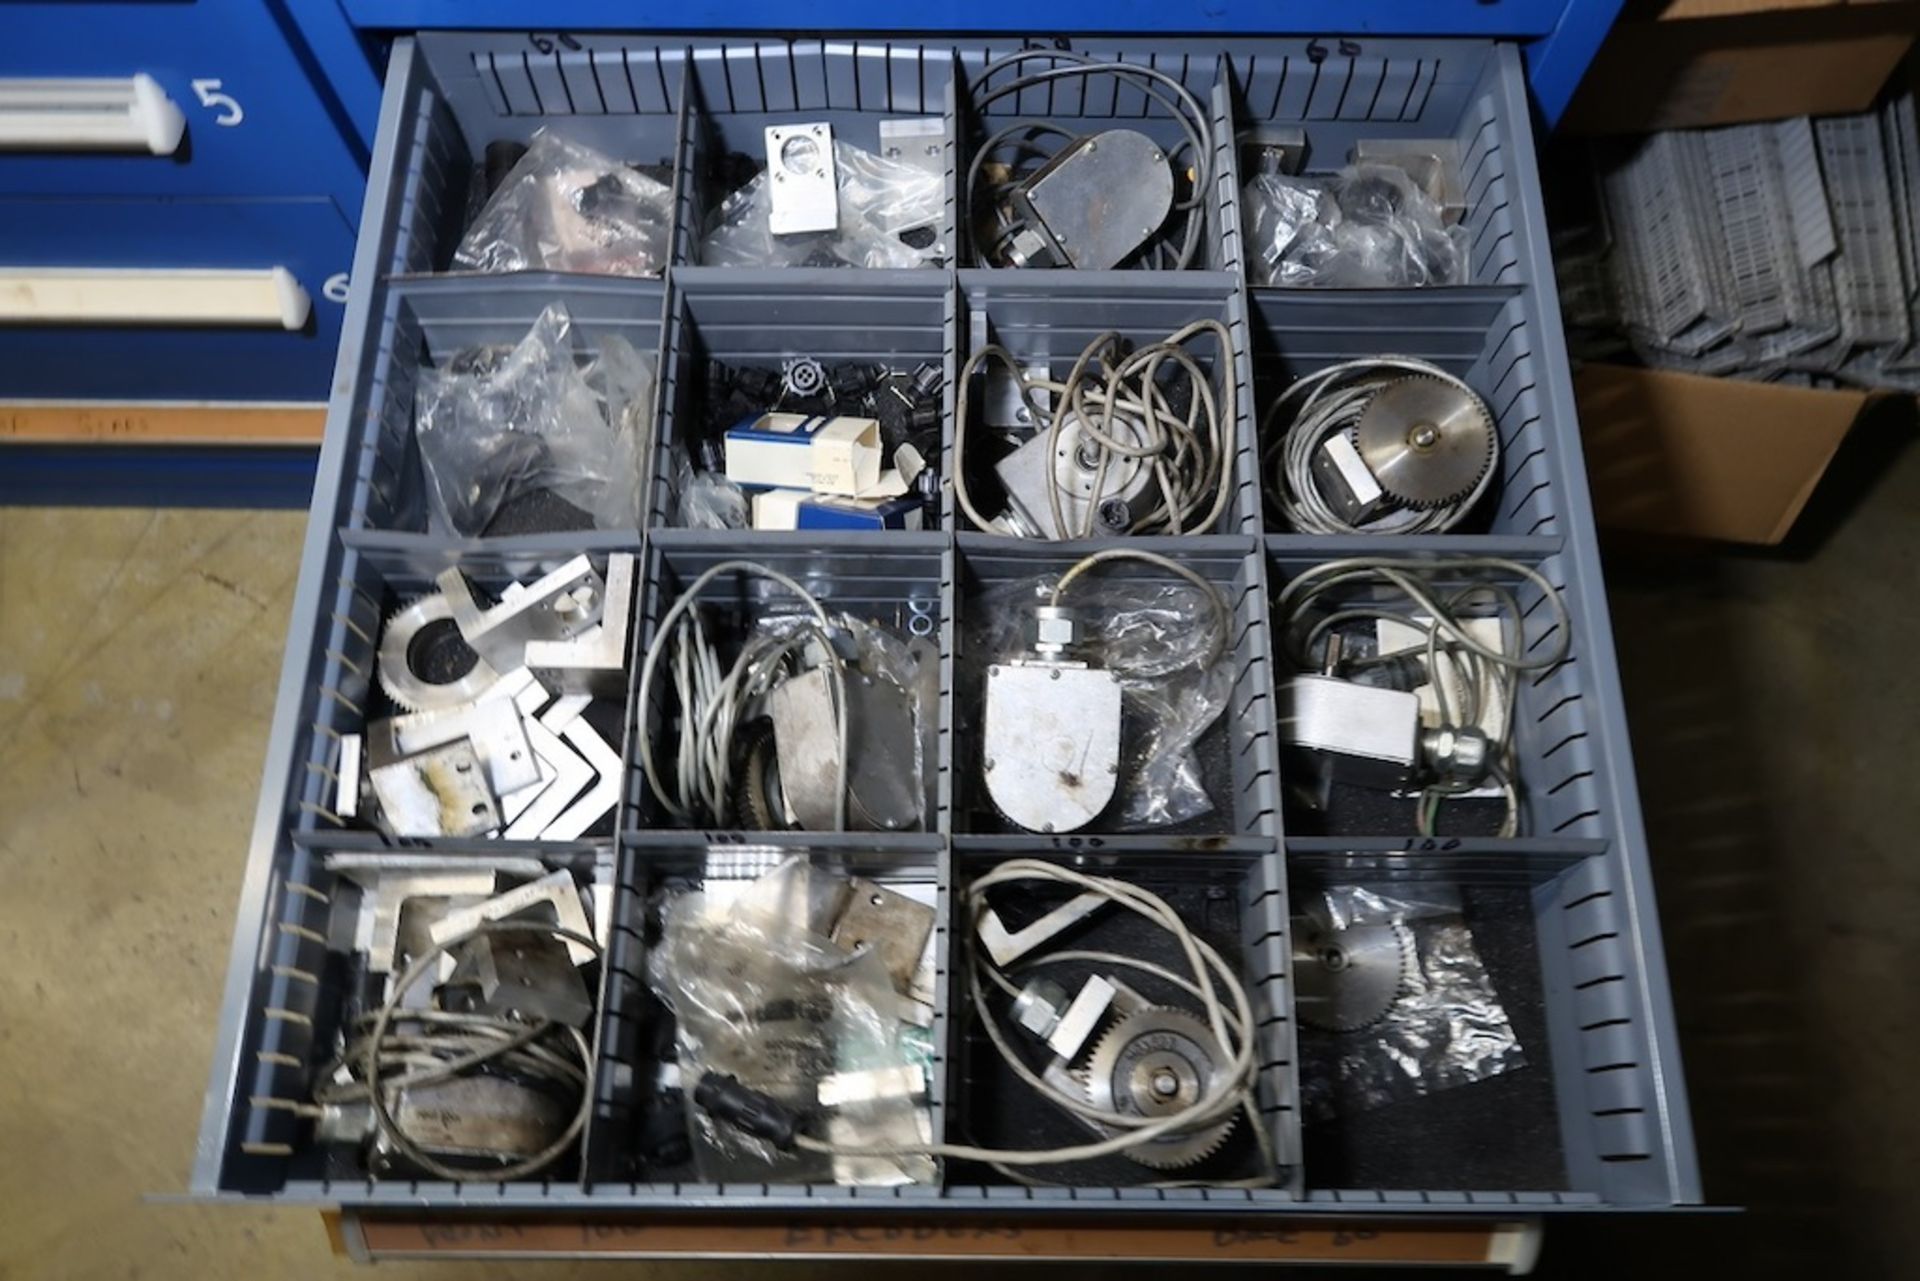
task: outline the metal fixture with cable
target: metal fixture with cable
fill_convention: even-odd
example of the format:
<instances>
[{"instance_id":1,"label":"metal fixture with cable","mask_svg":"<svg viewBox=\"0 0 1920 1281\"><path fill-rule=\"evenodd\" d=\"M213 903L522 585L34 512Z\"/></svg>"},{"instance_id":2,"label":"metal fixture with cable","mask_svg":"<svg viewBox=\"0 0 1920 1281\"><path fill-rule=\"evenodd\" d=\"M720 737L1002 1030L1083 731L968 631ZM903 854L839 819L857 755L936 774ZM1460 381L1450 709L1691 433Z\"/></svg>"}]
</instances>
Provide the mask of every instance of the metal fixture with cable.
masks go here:
<instances>
[{"instance_id":1,"label":"metal fixture with cable","mask_svg":"<svg viewBox=\"0 0 1920 1281\"><path fill-rule=\"evenodd\" d=\"M711 1115L782 1149L858 1158L940 1157L984 1162L1015 1181L1034 1182L1022 1171L1123 1156L1150 1170L1192 1169L1218 1151L1244 1116L1262 1158L1260 1176L1211 1181L1201 1176L1148 1186L1270 1186L1276 1181L1275 1154L1254 1099L1256 1015L1240 976L1212 945L1197 937L1165 898L1121 879L1097 876L1036 859L1012 859L972 881L966 894L968 918L979 941L969 949L968 988L974 1017L1014 1074L1041 1098L1088 1128L1094 1136L1084 1143L1050 1148L993 1148L957 1143L840 1142L809 1133L810 1120L734 1079L710 1073L696 1086L695 1101ZM1112 978L1089 978L1093 996L1079 1014L1069 1004L1056 1022L1073 1019L1072 1054L1050 1054L1040 1070L1029 1062L1038 1052L1018 1048L988 998L994 988L1014 1002L1015 1016L1031 1033L1041 1020L1049 981L1016 983L1013 974L1071 961L1150 976L1193 1001L1197 1009L1153 1003ZM1186 976L1139 958L1104 952L1038 951L1065 928L1110 905L1132 912L1171 936L1186 964ZM989 899L990 890L1033 882L1069 888L1079 894L1051 934L1006 935ZM1025 945L1010 955L1004 942L1018 936ZM1036 988L1040 997L1020 999Z\"/></svg>"},{"instance_id":2,"label":"metal fixture with cable","mask_svg":"<svg viewBox=\"0 0 1920 1281\"><path fill-rule=\"evenodd\" d=\"M1228 509L1239 402L1230 365L1231 339L1223 323L1201 319L1158 341L1132 348L1118 332L1100 333L1078 355L1063 381L1032 375L1006 347L993 343L973 352L962 371L956 398L953 484L959 508L978 528L1030 538L1060 539L1211 532ZM1007 498L1005 510L991 518L977 506L967 480L967 444L977 393L974 385L991 361L1005 367L1034 422L1047 424L997 463L993 471ZM1212 359L1220 373L1217 388L1193 343L1204 338L1217 344Z\"/></svg>"},{"instance_id":3,"label":"metal fixture with cable","mask_svg":"<svg viewBox=\"0 0 1920 1281\"><path fill-rule=\"evenodd\" d=\"M1315 564L1293 577L1276 597L1275 616L1280 642L1298 674L1282 688L1282 723L1289 745L1308 762L1318 804L1325 805L1334 783L1416 795L1416 833L1435 835L1442 801L1491 791L1505 802L1498 836L1519 835L1521 785L1514 748L1515 703L1520 675L1548 672L1568 658L1572 623L1563 594L1537 568L1499 557L1454 556L1430 559L1352 558ZM1532 607L1523 608L1513 583L1534 587L1550 610L1551 622L1529 646L1523 632Z\"/></svg>"},{"instance_id":4,"label":"metal fixture with cable","mask_svg":"<svg viewBox=\"0 0 1920 1281\"><path fill-rule=\"evenodd\" d=\"M1473 512L1496 479L1500 443L1490 408L1468 384L1433 363L1408 357L1383 356L1333 365L1296 381L1271 404L1262 421L1262 468L1273 513L1291 529L1307 533L1435 534L1455 528Z\"/></svg>"},{"instance_id":5,"label":"metal fixture with cable","mask_svg":"<svg viewBox=\"0 0 1920 1281\"><path fill-rule=\"evenodd\" d=\"M922 818L917 748L921 713L909 681L879 654L875 629L847 616L830 617L818 599L790 576L757 562L730 559L703 572L675 599L662 618L641 663L635 749L648 784L669 815L683 824L719 827L896 830L914 827ZM785 589L803 607L784 629L756 628L727 666L699 600L704 590L727 574L759 578ZM680 723L671 727L652 712L665 665L672 684ZM662 767L659 737L669 733L677 744L670 771Z\"/></svg>"},{"instance_id":6,"label":"metal fixture with cable","mask_svg":"<svg viewBox=\"0 0 1920 1281\"><path fill-rule=\"evenodd\" d=\"M1070 80L1089 82L1102 78L1132 87L1177 123L1183 139L1169 151L1140 131L1119 128L1081 134L1048 120L1022 118L994 130L974 153L967 173L965 197L983 262L998 267L1066 267L1090 270L1128 266L1180 270L1194 265L1203 245L1213 177L1209 113L1178 79L1151 67L1102 60L1066 51L1031 49L1010 54L987 65L975 82L973 107L984 116L993 103L1025 91ZM992 85L996 73L1047 63ZM1177 242L1165 229L1176 214L1180 224Z\"/></svg>"},{"instance_id":7,"label":"metal fixture with cable","mask_svg":"<svg viewBox=\"0 0 1920 1281\"><path fill-rule=\"evenodd\" d=\"M1157 553L1120 547L1093 553L1076 562L1051 586L1047 604L1036 606L1027 633L1031 650L987 667L981 765L988 793L996 809L1014 823L1031 831L1072 832L1097 820L1111 805L1123 773L1123 672L1086 646L1080 620L1062 602L1069 589L1095 567L1124 562L1143 563L1175 575L1193 586L1207 605L1206 640L1192 651L1189 665L1204 673L1225 654L1230 630L1230 611L1218 588L1188 567ZM1174 672L1160 669L1153 677L1164 683Z\"/></svg>"}]
</instances>

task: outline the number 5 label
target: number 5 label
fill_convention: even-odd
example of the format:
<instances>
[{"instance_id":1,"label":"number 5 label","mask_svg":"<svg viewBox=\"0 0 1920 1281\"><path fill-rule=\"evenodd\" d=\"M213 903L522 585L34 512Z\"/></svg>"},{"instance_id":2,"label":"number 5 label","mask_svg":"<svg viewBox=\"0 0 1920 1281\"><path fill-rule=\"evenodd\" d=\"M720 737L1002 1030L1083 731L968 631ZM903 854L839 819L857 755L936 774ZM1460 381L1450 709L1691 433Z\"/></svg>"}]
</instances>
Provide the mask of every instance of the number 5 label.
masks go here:
<instances>
[{"instance_id":1,"label":"number 5 label","mask_svg":"<svg viewBox=\"0 0 1920 1281\"><path fill-rule=\"evenodd\" d=\"M217 78L204 78L191 81L191 86L203 107L220 112L215 119L215 124L224 127L239 126L245 118L243 109L235 98L221 91L223 81Z\"/></svg>"}]
</instances>

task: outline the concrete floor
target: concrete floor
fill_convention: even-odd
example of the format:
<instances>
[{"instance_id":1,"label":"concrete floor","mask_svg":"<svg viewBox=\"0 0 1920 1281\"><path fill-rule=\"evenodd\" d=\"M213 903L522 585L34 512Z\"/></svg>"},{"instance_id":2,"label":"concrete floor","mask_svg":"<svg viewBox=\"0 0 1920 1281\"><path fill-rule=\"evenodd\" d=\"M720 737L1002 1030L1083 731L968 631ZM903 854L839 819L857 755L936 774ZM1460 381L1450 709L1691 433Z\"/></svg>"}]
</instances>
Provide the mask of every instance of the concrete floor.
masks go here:
<instances>
[{"instance_id":1,"label":"concrete floor","mask_svg":"<svg viewBox=\"0 0 1920 1281\"><path fill-rule=\"evenodd\" d=\"M1556 1225L1549 1233L1543 1275L1611 1275L1679 1246L1731 1275L1784 1276L1815 1264L1840 1277L1894 1275L1920 1254L1912 1185L1920 1141L1907 1075L1920 1041L1911 977L1920 971L1920 874L1907 807L1916 757L1915 564L1920 548L1920 455L1908 452L1825 545L1806 558L1610 554L1614 607L1709 1198L1752 1213L1655 1224ZM195 1140L231 922L278 672L304 515L228 511L0 510L0 1118L0 1277L298 1278L342 1275L314 1212L145 1202L182 1189ZM384 1265L379 1276L557 1277L586 1274L587 1264ZM725 1265L647 1266L657 1278L723 1276ZM775 1277L829 1276L829 1265L778 1265Z\"/></svg>"}]
</instances>

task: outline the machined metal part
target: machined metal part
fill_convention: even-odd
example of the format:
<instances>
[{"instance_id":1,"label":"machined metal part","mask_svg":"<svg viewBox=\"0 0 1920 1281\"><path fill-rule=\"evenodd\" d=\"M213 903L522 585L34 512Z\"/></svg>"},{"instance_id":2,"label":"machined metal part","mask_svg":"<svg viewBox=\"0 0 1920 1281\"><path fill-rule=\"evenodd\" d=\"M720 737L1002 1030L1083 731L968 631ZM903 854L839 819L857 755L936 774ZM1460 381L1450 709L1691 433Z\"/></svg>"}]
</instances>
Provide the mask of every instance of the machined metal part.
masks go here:
<instances>
[{"instance_id":1,"label":"machined metal part","mask_svg":"<svg viewBox=\"0 0 1920 1281\"><path fill-rule=\"evenodd\" d=\"M1477 727L1443 726L1437 729L1423 730L1421 737L1421 753L1425 769L1443 783L1459 785L1477 785L1487 778L1492 764L1492 748L1486 734Z\"/></svg>"},{"instance_id":2,"label":"machined metal part","mask_svg":"<svg viewBox=\"0 0 1920 1281\"><path fill-rule=\"evenodd\" d=\"M1093 536L1123 536L1156 505L1158 495L1151 457L1109 454L1084 433L1078 415L1067 416L1055 442L1049 432L1039 432L995 465L995 471L1006 491L1013 512L1021 525L1036 536L1063 538L1079 536L1091 514ZM1118 412L1106 427L1111 436L1129 445L1144 446L1148 439L1144 426L1130 415ZM1063 529L1053 517L1053 494L1057 493Z\"/></svg>"},{"instance_id":3,"label":"machined metal part","mask_svg":"<svg viewBox=\"0 0 1920 1281\"><path fill-rule=\"evenodd\" d=\"M880 153L887 158L938 175L944 175L948 135L944 115L883 120L878 125Z\"/></svg>"},{"instance_id":4,"label":"machined metal part","mask_svg":"<svg viewBox=\"0 0 1920 1281\"><path fill-rule=\"evenodd\" d=\"M1386 503L1386 494L1347 433L1337 432L1326 438L1312 456L1311 467L1319 492L1348 525L1359 525L1379 514Z\"/></svg>"},{"instance_id":5,"label":"machined metal part","mask_svg":"<svg viewBox=\"0 0 1920 1281\"><path fill-rule=\"evenodd\" d=\"M1397 790L1410 784L1419 761L1420 705L1416 695L1402 691L1366 686L1338 678L1318 675L1298 675L1281 688L1279 723L1283 741L1293 748L1314 753L1333 780L1383 790Z\"/></svg>"},{"instance_id":6,"label":"machined metal part","mask_svg":"<svg viewBox=\"0 0 1920 1281\"><path fill-rule=\"evenodd\" d=\"M368 778L380 808L380 823L392 836L418 838L475 836L500 826L499 809L484 766L470 741L463 738L371 769Z\"/></svg>"},{"instance_id":7,"label":"machined metal part","mask_svg":"<svg viewBox=\"0 0 1920 1281\"><path fill-rule=\"evenodd\" d=\"M808 356L798 356L785 359L782 368L782 392L784 396L805 400L829 392L829 379L824 365L816 358Z\"/></svg>"},{"instance_id":8,"label":"machined metal part","mask_svg":"<svg viewBox=\"0 0 1920 1281\"><path fill-rule=\"evenodd\" d=\"M342 820L358 816L363 775L364 740L360 734L341 735L340 752L336 777L335 812Z\"/></svg>"},{"instance_id":9,"label":"machined metal part","mask_svg":"<svg viewBox=\"0 0 1920 1281\"><path fill-rule=\"evenodd\" d=\"M567 1126L572 1107L564 1100L501 1075L470 1072L431 1084L403 1088L392 1112L396 1127L423 1150L434 1156L515 1159L532 1156L551 1144Z\"/></svg>"},{"instance_id":10,"label":"machined metal part","mask_svg":"<svg viewBox=\"0 0 1920 1281\"><path fill-rule=\"evenodd\" d=\"M418 899L444 899L469 896L490 896L496 892L498 877L494 871L452 870L445 872L410 871L379 874L367 888L356 930L355 948L367 956L369 971L375 974L397 972L403 910L408 902Z\"/></svg>"},{"instance_id":11,"label":"machined metal part","mask_svg":"<svg viewBox=\"0 0 1920 1281\"><path fill-rule=\"evenodd\" d=\"M625 692L635 597L636 557L629 553L610 554L604 582L605 600L600 621L571 639L562 641L530 640L525 647L525 663L547 684L565 696L585 694L605 698L620 698Z\"/></svg>"},{"instance_id":12,"label":"machined metal part","mask_svg":"<svg viewBox=\"0 0 1920 1281\"><path fill-rule=\"evenodd\" d=\"M856 830L907 830L921 819L923 786L915 768L916 707L913 695L885 672L871 672L849 663L842 669L848 720L847 819ZM821 665L788 678L772 691L768 703L774 726L779 776L786 807L803 829L818 831L833 830L837 789L840 785L838 726L828 671Z\"/></svg>"},{"instance_id":13,"label":"machined metal part","mask_svg":"<svg viewBox=\"0 0 1920 1281\"><path fill-rule=\"evenodd\" d=\"M591 928L583 908L579 890L570 872L561 869L502 893L464 912L451 914L433 926L430 932L433 942L444 943L470 931L481 923L504 920L545 907L548 916L563 929L591 938ZM574 965L586 964L594 958L594 952L584 944L563 940Z\"/></svg>"},{"instance_id":14,"label":"machined metal part","mask_svg":"<svg viewBox=\"0 0 1920 1281\"><path fill-rule=\"evenodd\" d=\"M1056 658L1064 658L1078 642L1081 634L1077 618L1069 608L1055 605L1038 606L1034 611L1034 630L1032 646L1036 653Z\"/></svg>"},{"instance_id":15,"label":"machined metal part","mask_svg":"<svg viewBox=\"0 0 1920 1281\"><path fill-rule=\"evenodd\" d=\"M539 782L538 765L518 708L510 699L482 700L458 707L405 715L370 723L367 729L368 756L373 767L466 738L485 768L495 795L504 796Z\"/></svg>"},{"instance_id":16,"label":"machined metal part","mask_svg":"<svg viewBox=\"0 0 1920 1281\"><path fill-rule=\"evenodd\" d=\"M575 749L595 776L592 786L541 830L541 837L552 840L572 840L580 838L618 804L622 774L620 757L584 718L575 717L562 726L561 737Z\"/></svg>"},{"instance_id":17,"label":"machined metal part","mask_svg":"<svg viewBox=\"0 0 1920 1281\"><path fill-rule=\"evenodd\" d=\"M1328 930L1310 916L1295 916L1292 927L1295 1006L1299 1020L1306 1026L1334 1032L1355 1032L1379 1023L1407 990L1417 969L1415 942L1409 927L1396 922Z\"/></svg>"},{"instance_id":18,"label":"machined metal part","mask_svg":"<svg viewBox=\"0 0 1920 1281\"><path fill-rule=\"evenodd\" d=\"M441 572L436 581L464 640L499 672L526 666L526 644L536 640L561 641L574 639L601 620L607 587L587 556L579 555L528 585L515 585L504 591L496 605L481 607L465 574L456 567Z\"/></svg>"},{"instance_id":19,"label":"machined metal part","mask_svg":"<svg viewBox=\"0 0 1920 1281\"><path fill-rule=\"evenodd\" d=\"M934 909L865 878L853 878L847 899L832 930L831 940L855 952L865 948L875 951L900 990L908 987L919 964L934 925Z\"/></svg>"},{"instance_id":20,"label":"machined metal part","mask_svg":"<svg viewBox=\"0 0 1920 1281\"><path fill-rule=\"evenodd\" d=\"M1035 1036L1045 1039L1059 1023L1071 1001L1064 987L1050 979L1040 977L1029 981L1013 1000L1011 1011L1015 1021Z\"/></svg>"},{"instance_id":21,"label":"machined metal part","mask_svg":"<svg viewBox=\"0 0 1920 1281\"><path fill-rule=\"evenodd\" d=\"M1225 1048L1202 1020L1183 1010L1153 1006L1113 1023L1094 1048L1086 1071L1086 1094L1095 1107L1123 1116L1155 1119L1183 1112L1217 1090L1230 1064ZM1228 1110L1221 1119L1191 1130L1176 1131L1124 1150L1128 1158L1154 1169L1178 1169L1196 1164L1220 1149L1238 1122L1239 1110Z\"/></svg>"},{"instance_id":22,"label":"machined metal part","mask_svg":"<svg viewBox=\"0 0 1920 1281\"><path fill-rule=\"evenodd\" d=\"M577 1028L589 1025L596 1007L562 940L527 934L477 936L458 946L454 972L443 987L470 987L474 993L473 1009L488 1014L519 1017L530 1022L548 1021Z\"/></svg>"},{"instance_id":23,"label":"machined metal part","mask_svg":"<svg viewBox=\"0 0 1920 1281\"><path fill-rule=\"evenodd\" d=\"M1072 832L1095 820L1112 801L1119 778L1123 694L1116 672L1063 663L1007 663L988 667L985 703L982 768L991 800L1009 820L1031 831Z\"/></svg>"},{"instance_id":24,"label":"machined metal part","mask_svg":"<svg viewBox=\"0 0 1920 1281\"><path fill-rule=\"evenodd\" d=\"M1013 192L1012 201L1019 218L1049 241L1049 247L1069 265L1080 270L1102 270L1118 266L1159 232L1172 210L1175 192L1172 166L1160 145L1139 131L1116 129L1074 139Z\"/></svg>"},{"instance_id":25,"label":"machined metal part","mask_svg":"<svg viewBox=\"0 0 1920 1281\"><path fill-rule=\"evenodd\" d=\"M1410 179L1429 196L1439 208L1443 224L1449 226L1457 224L1464 217L1466 202L1461 173L1460 143L1452 138L1415 139L1409 140L1362 138L1354 144L1352 158L1355 164L1380 164L1394 166L1406 172Z\"/></svg>"},{"instance_id":26,"label":"machined metal part","mask_svg":"<svg viewBox=\"0 0 1920 1281\"><path fill-rule=\"evenodd\" d=\"M1027 363L1025 370L1026 387L1004 361L987 361L984 373L985 384L981 410L982 422L988 428L1006 431L1030 431L1044 426L1052 410L1051 391L1034 383L1048 380L1050 370L1045 360Z\"/></svg>"},{"instance_id":27,"label":"machined metal part","mask_svg":"<svg viewBox=\"0 0 1920 1281\"><path fill-rule=\"evenodd\" d=\"M989 908L981 912L976 923L976 936L996 966L1003 969L1089 917L1111 901L1104 895L1088 891L1077 896L1017 931L1008 931L996 912Z\"/></svg>"},{"instance_id":28,"label":"machined metal part","mask_svg":"<svg viewBox=\"0 0 1920 1281\"><path fill-rule=\"evenodd\" d=\"M1236 140L1241 156L1243 178L1261 174L1296 175L1304 169L1308 155L1308 138L1305 130L1297 127L1257 124L1240 131Z\"/></svg>"},{"instance_id":29,"label":"machined metal part","mask_svg":"<svg viewBox=\"0 0 1920 1281\"><path fill-rule=\"evenodd\" d=\"M1355 444L1362 462L1386 492L1411 508L1436 508L1466 498L1493 464L1499 444L1491 416L1480 398L1438 378L1416 374L1390 381L1368 399L1355 428Z\"/></svg>"},{"instance_id":30,"label":"machined metal part","mask_svg":"<svg viewBox=\"0 0 1920 1281\"><path fill-rule=\"evenodd\" d=\"M775 235L834 232L838 226L837 174L832 127L824 122L766 127L765 139L770 207L768 229Z\"/></svg>"},{"instance_id":31,"label":"machined metal part","mask_svg":"<svg viewBox=\"0 0 1920 1281\"><path fill-rule=\"evenodd\" d=\"M840 1107L848 1103L869 1103L885 1099L922 1099L927 1093L926 1073L918 1064L908 1063L900 1066L833 1073L820 1079L817 1094L819 1105L824 1108Z\"/></svg>"},{"instance_id":32,"label":"machined metal part","mask_svg":"<svg viewBox=\"0 0 1920 1281\"><path fill-rule=\"evenodd\" d=\"M1047 1044L1057 1058L1069 1062L1078 1057L1088 1040L1107 1016L1113 1004L1116 990L1111 982L1099 975L1090 975L1048 1035Z\"/></svg>"},{"instance_id":33,"label":"machined metal part","mask_svg":"<svg viewBox=\"0 0 1920 1281\"><path fill-rule=\"evenodd\" d=\"M456 625L452 605L443 594L435 593L408 602L386 619L383 627L377 663L379 682L389 698L399 707L416 712L455 707L472 701L499 679L497 670L476 653L474 664L445 680L434 680L415 665L425 665L426 653L440 624Z\"/></svg>"}]
</instances>

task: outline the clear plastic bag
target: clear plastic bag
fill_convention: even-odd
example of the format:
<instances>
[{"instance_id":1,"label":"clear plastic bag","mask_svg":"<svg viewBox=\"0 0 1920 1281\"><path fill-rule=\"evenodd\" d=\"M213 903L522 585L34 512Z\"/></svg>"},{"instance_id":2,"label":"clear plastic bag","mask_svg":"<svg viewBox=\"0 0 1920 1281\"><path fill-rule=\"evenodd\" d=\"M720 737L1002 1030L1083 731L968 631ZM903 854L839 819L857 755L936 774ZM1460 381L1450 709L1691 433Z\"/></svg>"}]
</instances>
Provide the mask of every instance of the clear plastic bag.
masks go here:
<instances>
[{"instance_id":1,"label":"clear plastic bag","mask_svg":"<svg viewBox=\"0 0 1920 1281\"><path fill-rule=\"evenodd\" d=\"M775 235L769 230L770 184L765 170L720 203L702 245L701 261L707 265L742 267L841 265L874 268L907 268L938 265L950 252L937 238L945 207L945 184L943 175L892 160L836 140L834 150L837 180L838 229L831 233ZM918 230L926 246L917 249L902 237Z\"/></svg>"},{"instance_id":2,"label":"clear plastic bag","mask_svg":"<svg viewBox=\"0 0 1920 1281\"><path fill-rule=\"evenodd\" d=\"M857 1142L911 1141L924 1131L924 1106L898 1090L823 1107L818 1100L821 1080L836 1073L925 1070L925 1061L902 1025L908 1009L875 950L849 951L818 932L824 926L819 909L845 881L795 857L719 905L698 892L674 896L664 907L661 945L651 954L650 979L656 994L675 1012L679 1071L689 1090L707 1071L730 1075L801 1116L805 1133ZM836 1158L800 1151L784 1152L691 1106L689 1115L697 1174L705 1182L833 1182ZM932 1182L938 1174L931 1157L861 1158L863 1181ZM875 1163L887 1167L894 1179L873 1178Z\"/></svg>"},{"instance_id":3,"label":"clear plastic bag","mask_svg":"<svg viewBox=\"0 0 1920 1281\"><path fill-rule=\"evenodd\" d=\"M1467 238L1464 226L1447 226L1442 208L1402 168L1376 163L1350 166L1325 181L1262 173L1243 189L1243 208L1254 250L1256 284L1290 287L1414 287L1465 283Z\"/></svg>"},{"instance_id":4,"label":"clear plastic bag","mask_svg":"<svg viewBox=\"0 0 1920 1281\"><path fill-rule=\"evenodd\" d=\"M1082 624L1081 657L1119 673L1125 707L1117 824L1126 830L1162 827L1195 819L1214 810L1195 745L1226 709L1231 686L1229 645L1206 594L1190 584L1146 582L1093 576L1076 579L1064 601ZM999 659L1030 654L1030 622L1034 606L1050 603L1054 578L1017 581L989 591L983 612L990 630L981 649Z\"/></svg>"},{"instance_id":5,"label":"clear plastic bag","mask_svg":"<svg viewBox=\"0 0 1920 1281\"><path fill-rule=\"evenodd\" d=\"M531 491L544 490L586 512L600 529L637 529L642 462L650 443L654 363L617 335L604 335L594 352L573 325L564 304L547 307L521 342L509 349L482 349L457 355L444 369L422 369L416 394L416 434L425 476L431 532L478 538L507 501Z\"/></svg>"},{"instance_id":6,"label":"clear plastic bag","mask_svg":"<svg viewBox=\"0 0 1920 1281\"><path fill-rule=\"evenodd\" d=\"M674 492L676 504L677 525L691 529L742 530L751 526L750 505L743 488L723 474L695 468L686 449L674 449Z\"/></svg>"},{"instance_id":7,"label":"clear plastic bag","mask_svg":"<svg viewBox=\"0 0 1920 1281\"><path fill-rule=\"evenodd\" d=\"M534 134L525 154L509 172L462 239L453 256L454 269L494 273L528 270L560 271L635 277L659 275L669 261L672 189L609 156L541 129Z\"/></svg>"},{"instance_id":8,"label":"clear plastic bag","mask_svg":"<svg viewBox=\"0 0 1920 1281\"><path fill-rule=\"evenodd\" d=\"M1405 983L1382 1021L1354 1032L1328 1032L1302 1025L1299 1035L1303 1115L1316 1124L1469 1084L1526 1066L1526 1057L1463 918L1456 890L1445 886L1418 887L1419 897L1388 897L1359 886L1334 886L1311 898L1303 910L1322 929L1343 930L1358 926L1394 925L1403 931L1410 948Z\"/></svg>"}]
</instances>

